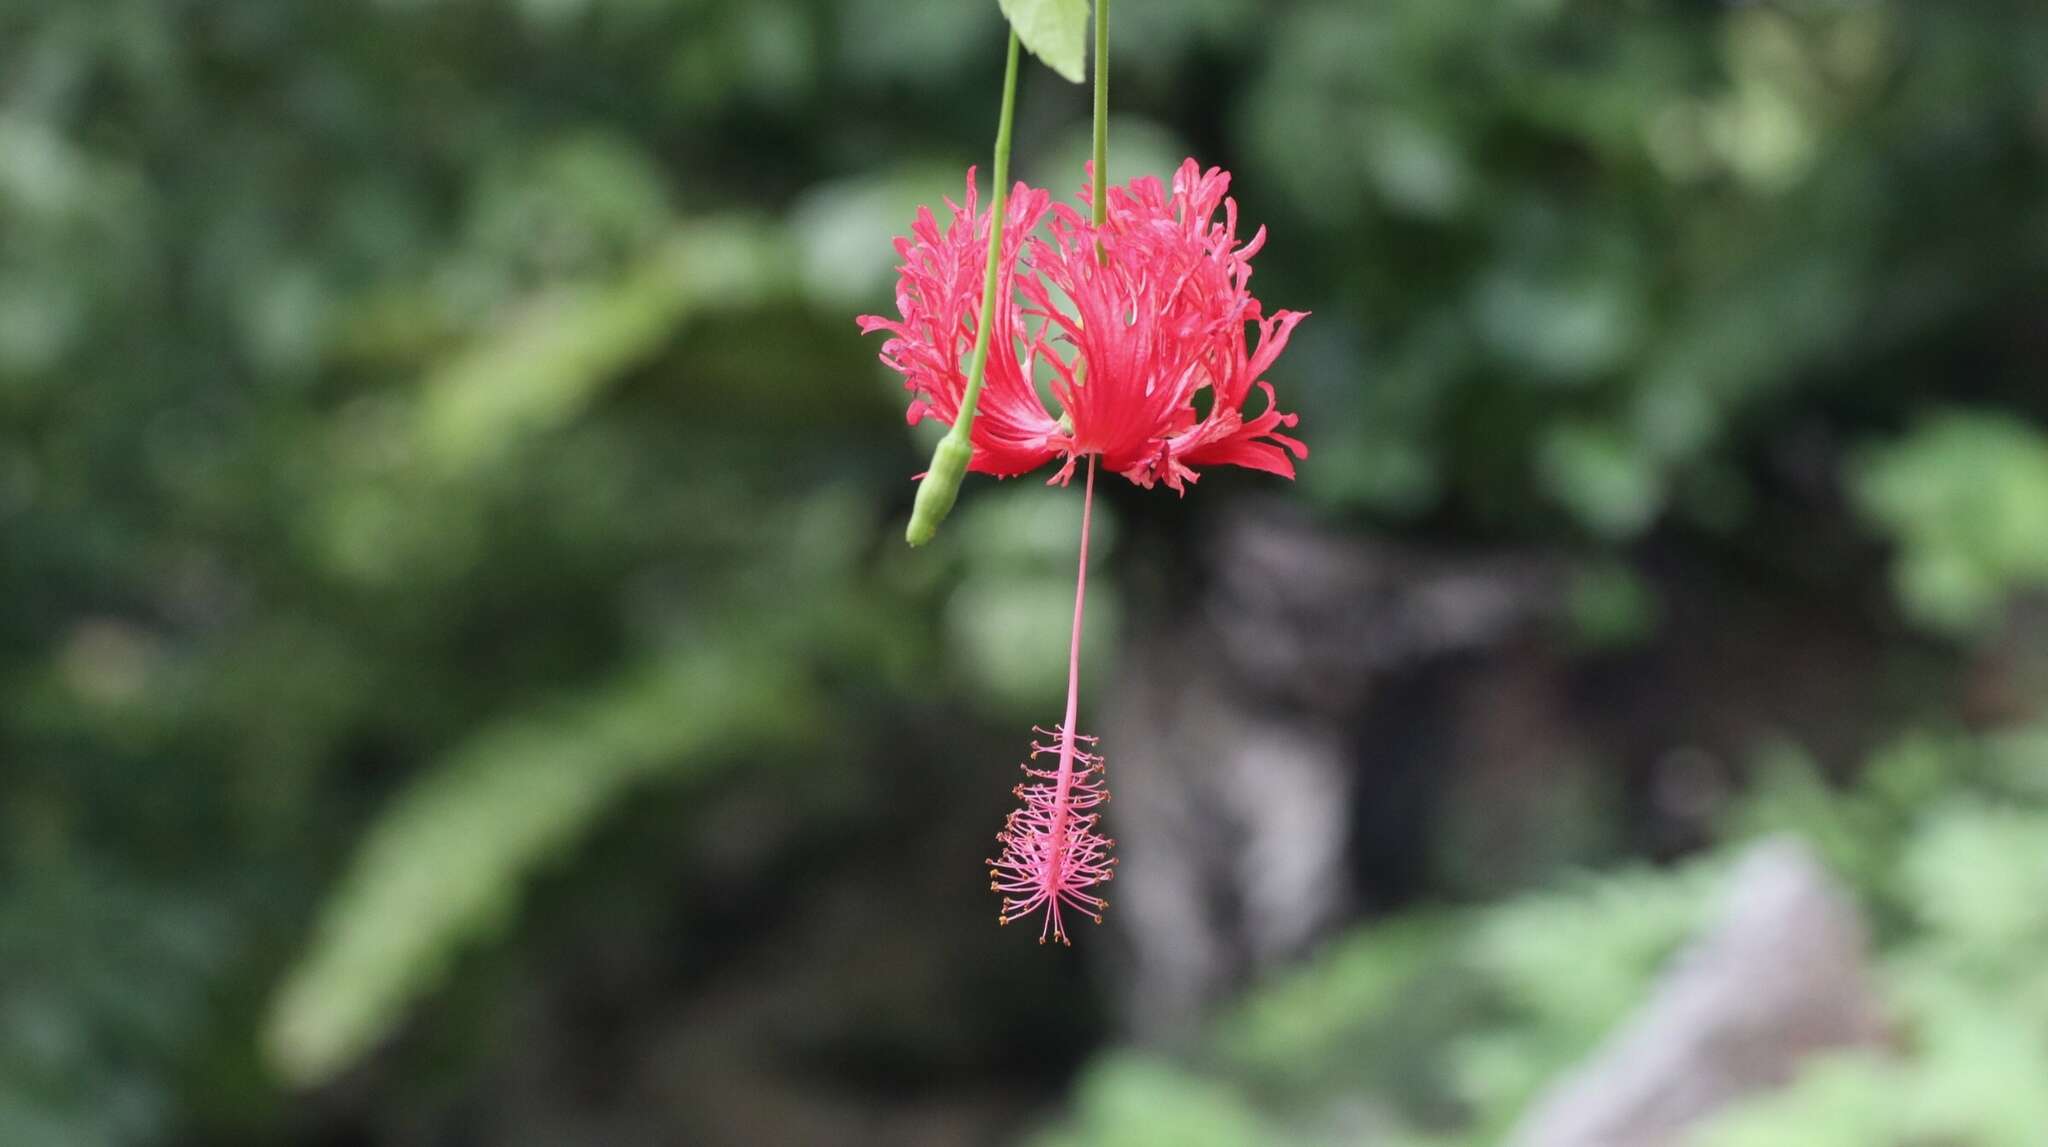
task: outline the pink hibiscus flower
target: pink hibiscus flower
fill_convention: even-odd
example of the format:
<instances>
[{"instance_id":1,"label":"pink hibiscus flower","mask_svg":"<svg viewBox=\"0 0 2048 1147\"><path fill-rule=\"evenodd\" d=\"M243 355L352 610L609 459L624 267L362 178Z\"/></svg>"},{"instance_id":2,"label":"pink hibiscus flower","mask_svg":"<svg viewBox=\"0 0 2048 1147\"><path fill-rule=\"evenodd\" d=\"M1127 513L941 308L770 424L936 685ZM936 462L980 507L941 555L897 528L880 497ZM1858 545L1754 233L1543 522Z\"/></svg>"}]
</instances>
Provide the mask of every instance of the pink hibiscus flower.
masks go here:
<instances>
[{"instance_id":1,"label":"pink hibiscus flower","mask_svg":"<svg viewBox=\"0 0 2048 1147\"><path fill-rule=\"evenodd\" d=\"M991 889L1002 895L1001 923L1042 912L1040 941L1070 942L1062 913L1076 910L1099 923L1107 902L1092 890L1114 876L1113 842L1099 832L1099 805L1110 799L1094 738L1077 733L1079 659L1094 478L1098 464L1145 488L1161 483L1181 494L1205 466L1234 465L1290 477L1308 447L1286 433L1298 419L1280 410L1272 385L1263 378L1304 313L1279 310L1267 315L1249 289L1250 261L1266 240L1263 228L1240 244L1228 173L1186 161L1174 176L1171 195L1150 177L1107 191L1102 224L1091 221L1092 194L1084 188L1079 209L1019 183L1007 202L982 390L969 432L968 470L1009 478L1064 458L1050 481L1065 484L1082 458L1087 466L1065 720L1032 748L1032 758L1057 754L1056 768L1022 767L1029 779L1014 790L1022 804L997 835L1003 854L989 861ZM978 212L973 170L944 230L928 207L919 211L910 236L899 239L898 319L860 316L862 332L887 331L881 360L905 377L911 425L933 416L951 426L960 413L982 315L991 215ZM1037 386L1041 368L1060 415L1054 416ZM1259 390L1260 409L1246 410Z\"/></svg>"}]
</instances>

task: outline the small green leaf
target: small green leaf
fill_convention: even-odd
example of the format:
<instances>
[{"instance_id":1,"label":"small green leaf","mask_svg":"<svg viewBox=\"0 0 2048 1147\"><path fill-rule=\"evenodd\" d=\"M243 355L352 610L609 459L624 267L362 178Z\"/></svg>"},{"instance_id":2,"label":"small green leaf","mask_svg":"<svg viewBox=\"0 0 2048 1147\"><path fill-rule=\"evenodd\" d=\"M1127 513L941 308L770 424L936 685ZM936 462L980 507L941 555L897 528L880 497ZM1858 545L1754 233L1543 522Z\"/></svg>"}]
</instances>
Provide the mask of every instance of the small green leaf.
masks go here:
<instances>
[{"instance_id":1,"label":"small green leaf","mask_svg":"<svg viewBox=\"0 0 2048 1147\"><path fill-rule=\"evenodd\" d=\"M1000 6L1024 46L1049 67L1070 82L1081 83L1085 77L1086 48L1090 13L1089 0L998 0Z\"/></svg>"}]
</instances>

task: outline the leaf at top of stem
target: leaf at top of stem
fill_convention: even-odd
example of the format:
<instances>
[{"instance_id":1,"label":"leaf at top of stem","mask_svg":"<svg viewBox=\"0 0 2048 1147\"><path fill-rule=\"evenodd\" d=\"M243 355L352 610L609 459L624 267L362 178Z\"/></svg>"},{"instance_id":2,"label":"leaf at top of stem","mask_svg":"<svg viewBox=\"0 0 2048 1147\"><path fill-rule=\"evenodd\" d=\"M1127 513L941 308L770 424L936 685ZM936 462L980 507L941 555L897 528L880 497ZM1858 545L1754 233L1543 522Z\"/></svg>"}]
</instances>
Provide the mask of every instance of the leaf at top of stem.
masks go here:
<instances>
[{"instance_id":1,"label":"leaf at top of stem","mask_svg":"<svg viewBox=\"0 0 2048 1147\"><path fill-rule=\"evenodd\" d=\"M1090 9L1089 0L998 0L999 5L1024 46L1054 71L1070 82L1079 83L1084 81Z\"/></svg>"}]
</instances>

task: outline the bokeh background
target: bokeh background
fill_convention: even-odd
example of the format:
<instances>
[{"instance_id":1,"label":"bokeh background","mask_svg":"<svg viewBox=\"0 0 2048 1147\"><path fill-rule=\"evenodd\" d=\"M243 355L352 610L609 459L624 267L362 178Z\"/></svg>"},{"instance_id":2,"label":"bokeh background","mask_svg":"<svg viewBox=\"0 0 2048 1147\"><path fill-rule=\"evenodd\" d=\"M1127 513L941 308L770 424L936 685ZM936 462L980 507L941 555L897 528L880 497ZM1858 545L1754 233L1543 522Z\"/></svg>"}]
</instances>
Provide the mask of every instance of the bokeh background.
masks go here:
<instances>
[{"instance_id":1,"label":"bokeh background","mask_svg":"<svg viewBox=\"0 0 2048 1147\"><path fill-rule=\"evenodd\" d=\"M1106 738L1124 865L1109 923L1059 951L997 925L983 867L1032 725L1057 719L1077 492L974 479L939 543L912 553L900 536L928 439L852 316L890 307L894 235L987 159L1003 36L988 0L5 0L0 33L0 1137L10 1147L776 1144L1676 1144L1664 1131L1544 1131L1562 1103L1679 1112L1700 1147L2039 1147L2048 1134L2048 431L2048 9L2032 4L1538 0L1122 0L1115 8L1113 178L1166 171L1186 154L1231 167L1245 219L1271 228L1256 278L1266 304L1314 311L1271 375L1313 449L1298 482L1218 470L1182 499L1110 486L1084 677L1083 720ZM1063 192L1080 184L1088 94L1033 63L1019 97L1017 173ZM1674 1012L1682 970L1737 951L1762 869L1821 897L1735 969L1735 995ZM1802 1032L1748 1006L1817 942L1850 1022ZM1734 1081L1702 1104L1601 1066L1627 1037L1671 1050L1683 1078Z\"/></svg>"}]
</instances>

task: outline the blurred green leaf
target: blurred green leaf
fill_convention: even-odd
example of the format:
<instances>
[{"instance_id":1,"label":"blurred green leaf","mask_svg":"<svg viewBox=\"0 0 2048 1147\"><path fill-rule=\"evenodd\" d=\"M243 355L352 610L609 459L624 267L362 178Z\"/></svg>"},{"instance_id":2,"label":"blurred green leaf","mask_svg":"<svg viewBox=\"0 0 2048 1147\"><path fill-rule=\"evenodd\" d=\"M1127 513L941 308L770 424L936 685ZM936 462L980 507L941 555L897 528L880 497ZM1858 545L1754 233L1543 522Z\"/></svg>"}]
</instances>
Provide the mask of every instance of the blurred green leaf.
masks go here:
<instances>
[{"instance_id":1,"label":"blurred green leaf","mask_svg":"<svg viewBox=\"0 0 2048 1147\"><path fill-rule=\"evenodd\" d=\"M637 785L661 775L704 765L737 744L802 734L805 714L780 667L759 655L703 651L641 669L583 699L556 703L482 731L419 776L376 821L322 914L310 947L276 993L265 1027L264 1043L273 1066L294 1084L311 1085L329 1079L391 1031L412 1002L439 982L462 947L503 929L534 869L560 856Z\"/></svg>"},{"instance_id":2,"label":"blurred green leaf","mask_svg":"<svg viewBox=\"0 0 2048 1147\"><path fill-rule=\"evenodd\" d=\"M1371 1121L1392 1130L1409 1122L1427 1122L1455 1103L1446 1084L1444 1039L1468 1020L1484 991L1464 954L1469 922L1450 914L1412 913L1358 930L1335 941L1308 965L1264 986L1219 1022L1214 1053L1258 1096L1279 1108L1308 1108L1330 1095L1354 1091L1363 1080L1382 1085L1389 1098Z\"/></svg>"},{"instance_id":3,"label":"blurred green leaf","mask_svg":"<svg viewBox=\"0 0 2048 1147\"><path fill-rule=\"evenodd\" d=\"M1792 1089L1752 1098L1717 1116L1690 1140L1702 1147L1905 1147L1903 1128L1906 1100L1895 1068L1866 1054L1827 1057L1807 1069Z\"/></svg>"},{"instance_id":4,"label":"blurred green leaf","mask_svg":"<svg viewBox=\"0 0 2048 1147\"><path fill-rule=\"evenodd\" d=\"M2010 415L1981 411L1949 410L1921 421L1904 439L1869 451L1855 475L1854 489L1863 512L1900 543L1894 577L1906 611L1929 626L1964 633L1990 623L2008 592L2048 584L2048 436Z\"/></svg>"},{"instance_id":5,"label":"blurred green leaf","mask_svg":"<svg viewBox=\"0 0 2048 1147\"><path fill-rule=\"evenodd\" d=\"M1277 1128L1263 1121L1254 1108L1227 1086L1186 1072L1164 1061L1126 1053L1108 1059L1092 1072L1080 1090L1074 1128L1038 1137L1035 1147L1078 1147L1083 1144L1116 1144L1122 1147L1259 1147L1286 1138Z\"/></svg>"},{"instance_id":6,"label":"blurred green leaf","mask_svg":"<svg viewBox=\"0 0 2048 1147\"><path fill-rule=\"evenodd\" d=\"M1628 566L1616 563L1599 563L1575 570L1569 589L1567 609L1578 639L1590 649L1608 650L1628 648L1644 642L1656 631L1662 609L1655 588Z\"/></svg>"},{"instance_id":7,"label":"blurred green leaf","mask_svg":"<svg viewBox=\"0 0 2048 1147\"><path fill-rule=\"evenodd\" d=\"M1700 862L1676 873L1636 870L1581 878L1564 888L1521 898L1490 912L1478 922L1469 949L1476 967L1501 991L1522 1022L1461 1039L1459 1082L1468 1100L1497 1120L1514 1116L1557 1070L1589 1053L1611 1026L1639 1001L1658 968L1700 926L1723 866Z\"/></svg>"},{"instance_id":8,"label":"blurred green leaf","mask_svg":"<svg viewBox=\"0 0 2048 1147\"><path fill-rule=\"evenodd\" d=\"M1937 810L1911 840L1902 865L1902 877L1917 914L1934 935L1991 960L2048 951L2048 815L1974 803L1956 803Z\"/></svg>"},{"instance_id":9,"label":"blurred green leaf","mask_svg":"<svg viewBox=\"0 0 2048 1147\"><path fill-rule=\"evenodd\" d=\"M699 223L664 243L615 284L559 287L523 305L492 335L431 372L423 383L419 429L422 454L446 470L463 470L509 450L519 438L567 422L607 383L618 379L625 368L653 354L684 318L697 309L730 310L757 304L771 291L795 282L787 252L772 234L757 225L734 220Z\"/></svg>"},{"instance_id":10,"label":"blurred green leaf","mask_svg":"<svg viewBox=\"0 0 2048 1147\"><path fill-rule=\"evenodd\" d=\"M1567 424L1555 428L1544 441L1541 459L1543 476L1552 493L1598 534L1611 539L1623 539L1639 533L1649 525L1662 505L1661 477L1653 463L1635 443L1605 425Z\"/></svg>"},{"instance_id":11,"label":"blurred green leaf","mask_svg":"<svg viewBox=\"0 0 2048 1147\"><path fill-rule=\"evenodd\" d=\"M1886 859L1874 851L1878 843L1871 833L1870 811L1856 795L1836 791L1810 755L1797 745L1779 740L1759 751L1749 793L1730 812L1725 830L1734 839L1751 839L1783 834L1795 836L1811 844L1834 872L1867 881L1875 878L1874 866Z\"/></svg>"}]
</instances>

